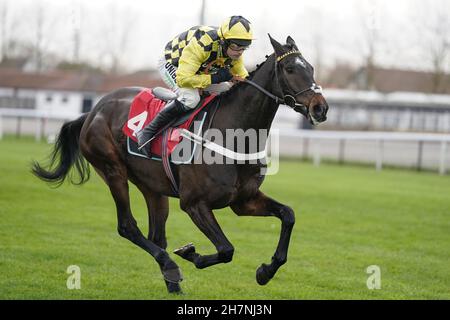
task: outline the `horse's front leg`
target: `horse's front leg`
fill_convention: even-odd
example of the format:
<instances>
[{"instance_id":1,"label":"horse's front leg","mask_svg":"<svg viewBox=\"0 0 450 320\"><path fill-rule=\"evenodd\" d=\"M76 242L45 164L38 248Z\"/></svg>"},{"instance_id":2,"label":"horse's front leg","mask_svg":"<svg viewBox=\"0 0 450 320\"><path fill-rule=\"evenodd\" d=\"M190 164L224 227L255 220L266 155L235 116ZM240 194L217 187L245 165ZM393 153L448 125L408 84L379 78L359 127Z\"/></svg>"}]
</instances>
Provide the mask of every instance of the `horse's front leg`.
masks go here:
<instances>
[{"instance_id":1,"label":"horse's front leg","mask_svg":"<svg viewBox=\"0 0 450 320\"><path fill-rule=\"evenodd\" d=\"M217 250L217 254L205 255L201 255L195 252L195 247L191 244L187 245L176 250L173 252L185 259L194 263L197 268L201 269L220 263L226 263L231 261L233 256L234 250L233 246L225 236L213 214L212 210L203 202L187 205L182 202L180 203L182 209L187 212L192 220L195 224L215 246Z\"/></svg>"},{"instance_id":2,"label":"horse's front leg","mask_svg":"<svg viewBox=\"0 0 450 320\"><path fill-rule=\"evenodd\" d=\"M263 285L267 284L273 277L277 271L287 260L287 256L291 233L295 222L295 216L293 210L289 207L278 202L264 195L262 192L258 191L258 193L253 197L232 205L231 208L238 216L275 216L279 218L282 223L280 236L277 248L270 264L263 264L257 269L256 278L258 284Z\"/></svg>"}]
</instances>

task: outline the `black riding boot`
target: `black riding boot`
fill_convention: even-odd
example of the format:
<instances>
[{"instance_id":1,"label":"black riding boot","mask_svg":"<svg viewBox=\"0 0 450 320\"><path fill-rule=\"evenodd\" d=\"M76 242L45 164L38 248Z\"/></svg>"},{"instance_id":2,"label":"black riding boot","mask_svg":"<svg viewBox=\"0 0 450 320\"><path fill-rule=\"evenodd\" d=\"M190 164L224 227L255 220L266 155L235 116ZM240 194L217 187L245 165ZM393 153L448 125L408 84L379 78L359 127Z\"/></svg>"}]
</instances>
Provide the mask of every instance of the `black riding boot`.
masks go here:
<instances>
[{"instance_id":1,"label":"black riding boot","mask_svg":"<svg viewBox=\"0 0 450 320\"><path fill-rule=\"evenodd\" d=\"M183 103L175 99L167 104L147 126L143 129L137 133L138 147L140 148L156 134L162 128L166 125L172 120L175 119L185 113L187 110ZM147 143L142 149L147 155L150 148L150 143Z\"/></svg>"}]
</instances>

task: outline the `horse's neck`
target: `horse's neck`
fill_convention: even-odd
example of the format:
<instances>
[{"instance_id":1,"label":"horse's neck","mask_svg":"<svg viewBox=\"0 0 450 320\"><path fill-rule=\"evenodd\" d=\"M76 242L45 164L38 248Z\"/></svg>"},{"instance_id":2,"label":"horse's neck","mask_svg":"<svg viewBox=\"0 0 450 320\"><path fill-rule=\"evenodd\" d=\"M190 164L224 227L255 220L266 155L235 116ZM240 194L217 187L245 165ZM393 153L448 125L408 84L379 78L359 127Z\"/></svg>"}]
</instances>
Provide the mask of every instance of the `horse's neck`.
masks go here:
<instances>
[{"instance_id":1,"label":"horse's neck","mask_svg":"<svg viewBox=\"0 0 450 320\"><path fill-rule=\"evenodd\" d=\"M249 129L265 129L270 130L271 125L277 111L278 107L277 103L260 91L248 84L240 84L240 87L231 94L224 97L219 119L215 119L216 125L223 128L238 129L248 130ZM274 58L272 55L255 73L252 80L270 92L274 92L273 87L273 80Z\"/></svg>"}]
</instances>

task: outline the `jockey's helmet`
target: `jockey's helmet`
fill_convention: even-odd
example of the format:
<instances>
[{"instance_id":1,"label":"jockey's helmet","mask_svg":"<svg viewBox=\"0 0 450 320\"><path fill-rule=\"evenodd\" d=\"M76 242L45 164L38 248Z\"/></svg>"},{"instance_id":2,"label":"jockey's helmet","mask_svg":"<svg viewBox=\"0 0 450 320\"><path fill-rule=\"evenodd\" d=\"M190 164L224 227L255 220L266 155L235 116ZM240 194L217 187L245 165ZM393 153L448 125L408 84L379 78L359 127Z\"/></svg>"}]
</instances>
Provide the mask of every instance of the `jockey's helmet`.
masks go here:
<instances>
[{"instance_id":1,"label":"jockey's helmet","mask_svg":"<svg viewBox=\"0 0 450 320\"><path fill-rule=\"evenodd\" d=\"M251 25L248 20L241 16L231 16L224 21L221 25L218 31L219 36L224 40L228 42L232 42L239 46L245 47L250 45L253 39L253 35Z\"/></svg>"}]
</instances>

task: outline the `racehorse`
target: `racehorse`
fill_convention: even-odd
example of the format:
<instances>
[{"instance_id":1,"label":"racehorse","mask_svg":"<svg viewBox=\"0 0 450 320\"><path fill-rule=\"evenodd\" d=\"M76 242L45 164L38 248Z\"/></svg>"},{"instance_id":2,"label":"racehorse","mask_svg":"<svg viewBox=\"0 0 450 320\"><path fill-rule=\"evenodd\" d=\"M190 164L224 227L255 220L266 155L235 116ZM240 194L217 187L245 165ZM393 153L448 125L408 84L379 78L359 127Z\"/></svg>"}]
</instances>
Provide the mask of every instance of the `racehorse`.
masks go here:
<instances>
[{"instance_id":1,"label":"racehorse","mask_svg":"<svg viewBox=\"0 0 450 320\"><path fill-rule=\"evenodd\" d=\"M259 285L266 285L281 266L286 263L290 237L295 221L294 210L262 193L259 189L264 179L260 163L228 164L183 164L175 167L179 182L178 194L174 192L161 163L127 154L126 137L122 131L127 118L132 100L144 88L121 88L104 96L90 112L62 126L50 157L51 161L47 170L35 161L32 170L35 175L47 182L61 184L67 177L71 168L75 167L80 178L78 182L70 178L71 182L80 184L89 180L89 162L108 185L116 205L118 224L118 233L152 255L159 265L169 292L174 293L181 292L180 283L182 276L179 268L166 251L167 246L165 226L169 211L168 197L178 197L181 209L187 213L193 222L216 247L217 253L206 255L199 254L191 243L173 252L191 262L200 269L220 263L227 263L232 260L234 248L221 229L213 214L214 209L229 207L239 216L275 216L281 220L281 231L277 247L270 263L261 265L256 272L256 279ZM269 36L274 52L249 75L250 80L236 84L228 91L220 95L220 105L211 121L211 127L223 132L227 129L269 129L280 104L285 104L302 114L314 125L326 120L328 105L319 87L315 84L313 67L303 57L293 39L289 35L284 46ZM148 238L142 234L131 212L128 180L136 185L144 197L147 205L149 221Z\"/></svg>"}]
</instances>

